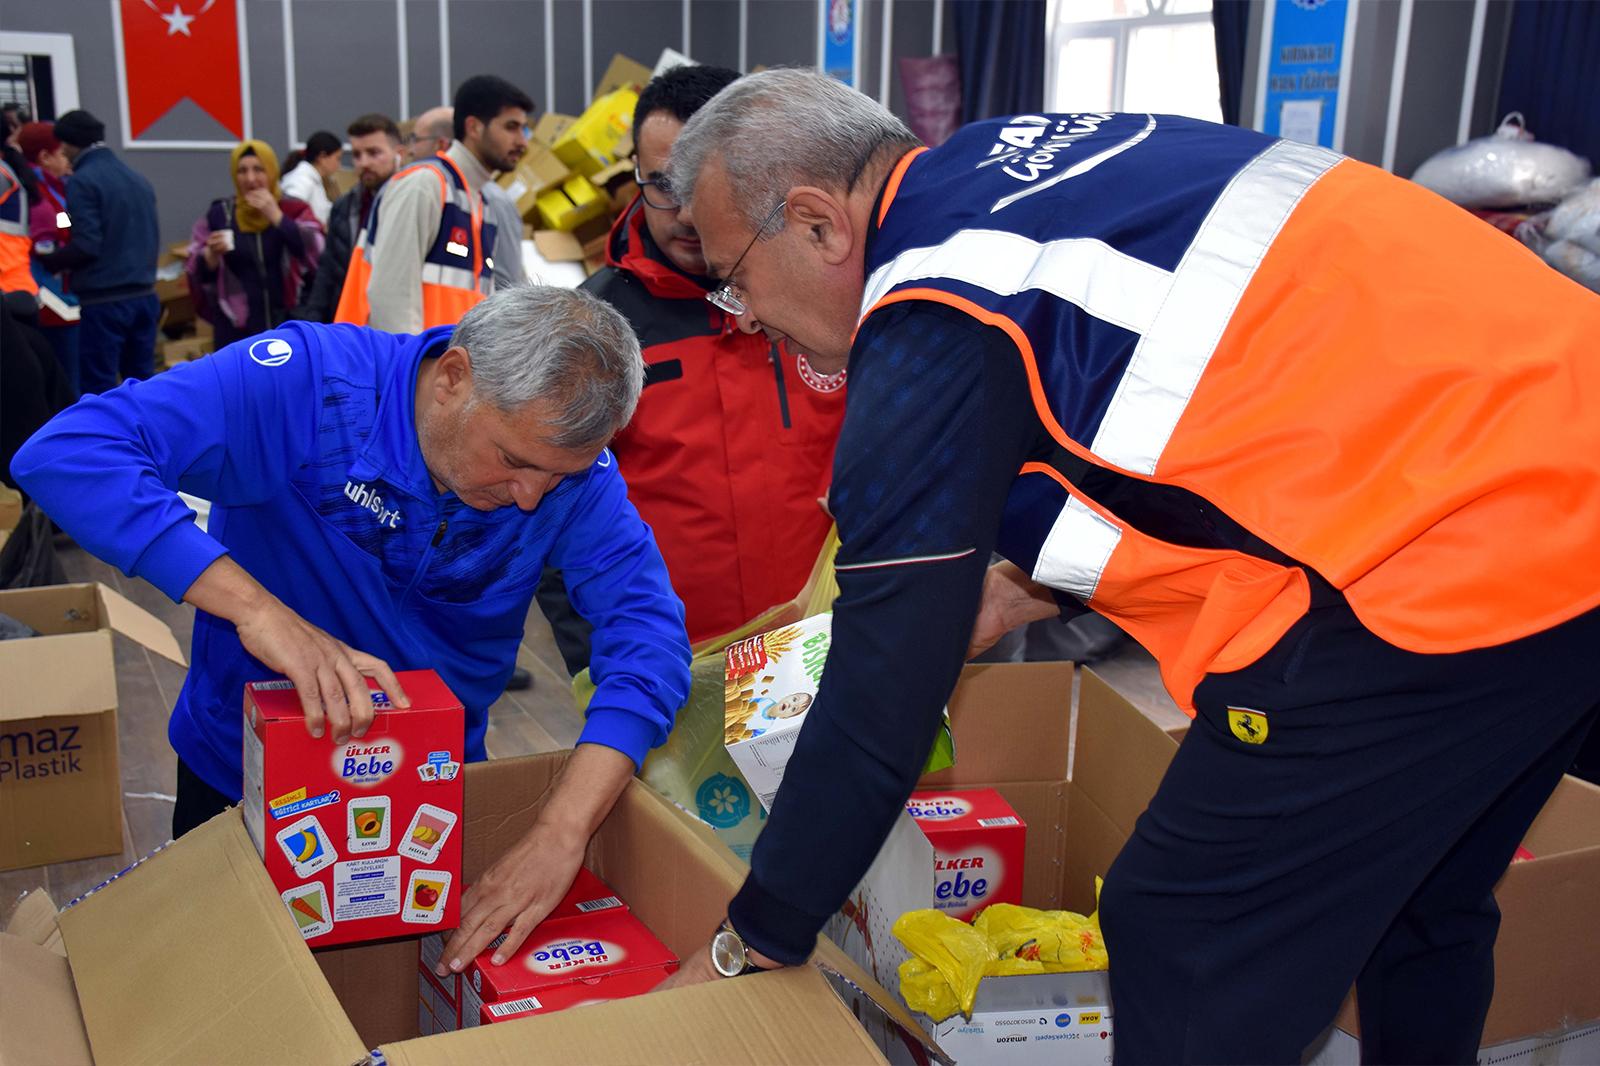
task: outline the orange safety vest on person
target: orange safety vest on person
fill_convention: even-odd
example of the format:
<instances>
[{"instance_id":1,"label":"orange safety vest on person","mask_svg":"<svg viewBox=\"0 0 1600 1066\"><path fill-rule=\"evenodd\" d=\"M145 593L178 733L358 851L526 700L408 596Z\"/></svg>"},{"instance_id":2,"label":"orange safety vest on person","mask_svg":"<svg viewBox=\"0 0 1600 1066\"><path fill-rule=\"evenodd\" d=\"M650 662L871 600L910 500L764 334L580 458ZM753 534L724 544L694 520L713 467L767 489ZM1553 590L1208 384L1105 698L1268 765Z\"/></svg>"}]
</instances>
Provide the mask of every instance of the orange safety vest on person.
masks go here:
<instances>
[{"instance_id":1,"label":"orange safety vest on person","mask_svg":"<svg viewBox=\"0 0 1600 1066\"><path fill-rule=\"evenodd\" d=\"M937 150L908 153L887 182L867 256L862 318L898 301L931 300L955 307L1011 336L1030 380L1035 414L1058 450L1024 466L1009 492L1001 549L1043 584L1071 592L1128 631L1157 657L1168 690L1185 709L1206 673L1239 670L1263 656L1308 609L1310 570L1340 591L1363 624L1383 640L1418 653L1448 653L1500 644L1550 628L1600 603L1600 298L1558 274L1513 240L1418 186L1332 152L1243 130L1164 115L1028 115L968 125ZM1141 531L1130 513L1116 514L1084 488L1111 479L1150 497L1180 498L1199 533L1181 545ZM1248 552L1201 535L1210 515L1260 546Z\"/></svg>"},{"instance_id":2,"label":"orange safety vest on person","mask_svg":"<svg viewBox=\"0 0 1600 1066\"><path fill-rule=\"evenodd\" d=\"M31 272L31 242L26 191L8 165L0 162L0 291L17 291L38 295L38 284Z\"/></svg>"},{"instance_id":3,"label":"orange safety vest on person","mask_svg":"<svg viewBox=\"0 0 1600 1066\"><path fill-rule=\"evenodd\" d=\"M421 299L424 328L454 323L493 290L493 266L491 254L496 234L494 223L485 220L482 198L471 190L456 164L441 152L397 173L377 194L352 254L333 321L366 326L371 315L367 289L372 275L372 257L385 191L400 179L421 169L431 170L438 178L441 213L439 228L422 264Z\"/></svg>"}]
</instances>

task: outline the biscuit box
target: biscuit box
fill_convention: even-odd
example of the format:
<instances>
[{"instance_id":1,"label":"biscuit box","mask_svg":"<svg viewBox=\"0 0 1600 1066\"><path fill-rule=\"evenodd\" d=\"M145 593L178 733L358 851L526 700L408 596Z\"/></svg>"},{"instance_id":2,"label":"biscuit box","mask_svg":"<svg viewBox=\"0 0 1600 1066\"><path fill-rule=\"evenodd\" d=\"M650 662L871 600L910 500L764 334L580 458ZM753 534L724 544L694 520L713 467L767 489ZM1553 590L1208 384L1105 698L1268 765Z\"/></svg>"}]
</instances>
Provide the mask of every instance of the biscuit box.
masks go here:
<instances>
[{"instance_id":1,"label":"biscuit box","mask_svg":"<svg viewBox=\"0 0 1600 1066\"><path fill-rule=\"evenodd\" d=\"M730 644L725 653L725 745L735 764L765 809L770 809L807 713L815 696L831 643L831 614L823 614Z\"/></svg>"},{"instance_id":2,"label":"biscuit box","mask_svg":"<svg viewBox=\"0 0 1600 1066\"><path fill-rule=\"evenodd\" d=\"M434 671L406 671L397 675L412 704L399 710L372 681L376 714L366 736L339 744L308 735L298 697L290 681L258 681L245 686L243 821L302 937L314 947L423 933L435 928L452 928L458 923L462 848L458 830L463 800L464 708Z\"/></svg>"},{"instance_id":3,"label":"biscuit box","mask_svg":"<svg viewBox=\"0 0 1600 1066\"><path fill-rule=\"evenodd\" d=\"M935 851L934 906L955 918L970 922L983 908L995 903L1021 904L1027 826L995 788L914 791L905 809L925 834Z\"/></svg>"}]
</instances>

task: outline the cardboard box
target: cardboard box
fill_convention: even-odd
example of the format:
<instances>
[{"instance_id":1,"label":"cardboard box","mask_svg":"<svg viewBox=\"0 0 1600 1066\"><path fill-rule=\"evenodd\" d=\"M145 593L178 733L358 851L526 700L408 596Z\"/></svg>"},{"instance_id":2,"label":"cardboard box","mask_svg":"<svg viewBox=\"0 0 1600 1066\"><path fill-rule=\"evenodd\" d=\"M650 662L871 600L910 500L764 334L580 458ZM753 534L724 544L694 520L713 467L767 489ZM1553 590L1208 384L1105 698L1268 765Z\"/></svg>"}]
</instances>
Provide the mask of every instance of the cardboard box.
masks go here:
<instances>
[{"instance_id":1,"label":"cardboard box","mask_svg":"<svg viewBox=\"0 0 1600 1066\"><path fill-rule=\"evenodd\" d=\"M914 792L905 809L934 847L934 907L958 919L969 922L986 906L996 903L1020 904L1027 827L995 789L931 790Z\"/></svg>"},{"instance_id":2,"label":"cardboard box","mask_svg":"<svg viewBox=\"0 0 1600 1066\"><path fill-rule=\"evenodd\" d=\"M579 118L568 127L556 141L553 149L556 157L575 173L592 176L626 158L632 151L632 129L633 113L640 97L637 90L624 86L597 96Z\"/></svg>"},{"instance_id":3,"label":"cardboard box","mask_svg":"<svg viewBox=\"0 0 1600 1066\"><path fill-rule=\"evenodd\" d=\"M941 1049L959 1064L1002 1064L1006 1066L1097 1066L1111 1062L1112 1034L1108 976L1104 971L1024 976L982 982L971 1019L956 1015L931 1029Z\"/></svg>"},{"instance_id":4,"label":"cardboard box","mask_svg":"<svg viewBox=\"0 0 1600 1066\"><path fill-rule=\"evenodd\" d=\"M583 223L606 214L610 201L583 175L570 175L560 185L536 195L535 202L540 223L545 228L571 232Z\"/></svg>"},{"instance_id":5,"label":"cardboard box","mask_svg":"<svg viewBox=\"0 0 1600 1066\"><path fill-rule=\"evenodd\" d=\"M540 194L562 183L569 175L567 166L557 159L550 146L533 139L515 168L499 177L498 182L516 203L519 214L525 219L537 218L537 199Z\"/></svg>"},{"instance_id":6,"label":"cardboard box","mask_svg":"<svg viewBox=\"0 0 1600 1066\"><path fill-rule=\"evenodd\" d=\"M244 824L303 939L317 947L455 927L460 912L464 727L463 706L434 671L401 671L396 675L412 703L401 710L371 681L377 711L366 736L337 745L307 733L298 695L289 681L252 682L244 690Z\"/></svg>"},{"instance_id":7,"label":"cardboard box","mask_svg":"<svg viewBox=\"0 0 1600 1066\"><path fill-rule=\"evenodd\" d=\"M541 116L531 131L531 140L551 149L561 136L575 121L577 117L549 112Z\"/></svg>"},{"instance_id":8,"label":"cardboard box","mask_svg":"<svg viewBox=\"0 0 1600 1066\"><path fill-rule=\"evenodd\" d=\"M725 655L725 744L733 761L766 810L770 810L807 712L814 699L831 642L831 613L822 614L730 644Z\"/></svg>"},{"instance_id":9,"label":"cardboard box","mask_svg":"<svg viewBox=\"0 0 1600 1066\"><path fill-rule=\"evenodd\" d=\"M417 1038L416 942L403 939L309 951L262 866L237 810L229 810L61 912L59 924L76 989L38 1008L37 1019L66 1028L81 1019L97 1063L246 1063L342 1066L369 1062L366 1049L378 1046L389 1066L462 1066L489 1063L883 1063L883 1056L830 986L822 966L870 993L871 1008L916 1029L910 1017L837 949L820 944L816 965L663 992L439 1036ZM591 842L584 864L614 887L670 950L681 957L703 949L743 878L743 868L710 833L635 781L628 786ZM465 771L464 876L470 883L528 830L567 756L552 754L469 765ZM48 967L6 966L6 1001L49 996ZM0 1061L31 1051L12 1027L0 1027Z\"/></svg>"},{"instance_id":10,"label":"cardboard box","mask_svg":"<svg viewBox=\"0 0 1600 1066\"><path fill-rule=\"evenodd\" d=\"M12 533L20 523L22 512L22 501L20 492L12 487L0 484L0 548L3 548Z\"/></svg>"},{"instance_id":11,"label":"cardboard box","mask_svg":"<svg viewBox=\"0 0 1600 1066\"><path fill-rule=\"evenodd\" d=\"M1074 707L1071 663L968 665L949 703L959 760L954 767L923 777L921 788L994 787L1028 824L1022 902L1031 906L1091 913L1095 907L1093 879L1107 871L1157 787L1184 731L1165 732L1091 669L1080 670ZM1569 776L1564 778L1524 839L1534 859L1511 864L1495 889L1503 920L1495 950L1496 986L1484 1033L1484 1054L1509 1054L1524 1046L1545 1047L1552 1033L1577 1044L1600 1022L1600 974L1595 967L1595 900L1600 898L1600 788ZM895 969L905 956L897 941L877 937L867 945L858 933L845 939L853 955L889 989L897 992ZM858 892L891 893L895 887L882 853ZM980 1002L1007 1002L1012 982L1045 978L987 978L980 987ZM1358 1032L1352 1003L1348 1000L1336 1023L1346 1035ZM902 855L898 861L908 871L920 860Z\"/></svg>"},{"instance_id":12,"label":"cardboard box","mask_svg":"<svg viewBox=\"0 0 1600 1066\"><path fill-rule=\"evenodd\" d=\"M594 100L623 87L630 88L637 93L641 91L654 75L654 69L628 57L620 53L615 53L611 59L589 99Z\"/></svg>"},{"instance_id":13,"label":"cardboard box","mask_svg":"<svg viewBox=\"0 0 1600 1066\"><path fill-rule=\"evenodd\" d=\"M74 584L0 591L0 611L32 627L41 637L0 642L0 789L0 871L120 852L123 846L122 785L119 770L116 710L118 700L113 631L180 665L186 665L183 653L169 627L104 584Z\"/></svg>"}]
</instances>

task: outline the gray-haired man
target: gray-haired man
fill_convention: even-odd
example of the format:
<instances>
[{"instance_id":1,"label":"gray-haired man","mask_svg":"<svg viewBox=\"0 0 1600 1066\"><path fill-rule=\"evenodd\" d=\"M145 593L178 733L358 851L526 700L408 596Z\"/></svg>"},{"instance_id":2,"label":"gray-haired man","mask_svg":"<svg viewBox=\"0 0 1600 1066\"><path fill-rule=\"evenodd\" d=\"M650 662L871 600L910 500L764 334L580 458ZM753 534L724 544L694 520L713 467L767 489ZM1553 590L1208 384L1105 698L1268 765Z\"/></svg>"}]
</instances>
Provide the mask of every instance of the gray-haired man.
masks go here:
<instances>
[{"instance_id":1,"label":"gray-haired man","mask_svg":"<svg viewBox=\"0 0 1600 1066\"><path fill-rule=\"evenodd\" d=\"M174 831L179 835L241 797L240 693L244 684L275 671L295 682L312 735L362 736L373 716L365 674L406 705L391 668L435 668L466 706L466 756L483 760L487 712L513 666L536 583L546 562L566 572L577 608L595 625L593 671L598 688L575 752L538 824L473 886L448 957L469 959L509 925L508 954L567 891L591 835L650 748L664 741L687 694L689 653L681 608L651 534L632 507L606 443L633 412L644 378L638 343L622 316L582 291L525 285L493 294L452 326L404 336L351 326L296 323L227 347L205 360L66 410L25 444L12 465L16 479L62 527L93 553L197 608L190 670L168 731L180 760ZM194 524L179 489L214 501L208 536Z\"/></svg>"}]
</instances>

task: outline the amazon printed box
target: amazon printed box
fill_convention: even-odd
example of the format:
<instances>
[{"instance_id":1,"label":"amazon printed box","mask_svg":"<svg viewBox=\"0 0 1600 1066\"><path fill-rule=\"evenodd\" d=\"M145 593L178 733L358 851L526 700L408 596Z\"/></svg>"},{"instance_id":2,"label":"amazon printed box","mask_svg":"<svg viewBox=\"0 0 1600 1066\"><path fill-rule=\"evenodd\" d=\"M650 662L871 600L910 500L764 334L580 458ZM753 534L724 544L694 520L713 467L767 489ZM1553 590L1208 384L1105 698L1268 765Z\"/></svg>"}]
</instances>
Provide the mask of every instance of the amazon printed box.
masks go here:
<instances>
[{"instance_id":1,"label":"amazon printed box","mask_svg":"<svg viewBox=\"0 0 1600 1066\"><path fill-rule=\"evenodd\" d=\"M117 714L118 696L113 633L120 633L175 663L186 665L182 651L168 626L105 585L75 584L0 591L0 611L38 632L40 636L0 641L0 871L122 852L123 845L122 784L119 772Z\"/></svg>"},{"instance_id":2,"label":"amazon printed box","mask_svg":"<svg viewBox=\"0 0 1600 1066\"><path fill-rule=\"evenodd\" d=\"M453 928L459 917L464 713L462 705L435 672L401 671L397 676L411 703L403 710L371 682L376 713L366 736L338 744L308 734L297 692L288 680L252 682L244 690L244 822L302 938L316 947Z\"/></svg>"}]
</instances>

